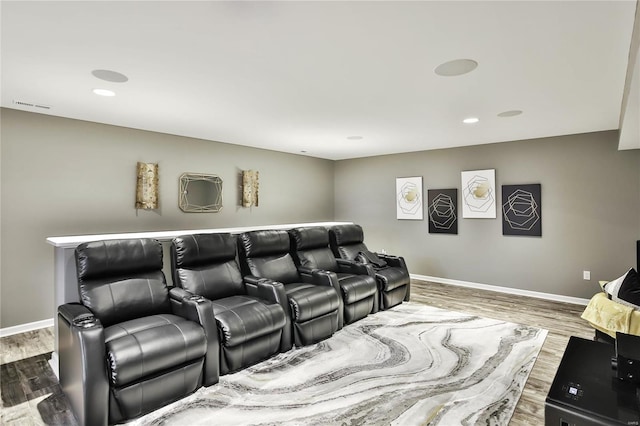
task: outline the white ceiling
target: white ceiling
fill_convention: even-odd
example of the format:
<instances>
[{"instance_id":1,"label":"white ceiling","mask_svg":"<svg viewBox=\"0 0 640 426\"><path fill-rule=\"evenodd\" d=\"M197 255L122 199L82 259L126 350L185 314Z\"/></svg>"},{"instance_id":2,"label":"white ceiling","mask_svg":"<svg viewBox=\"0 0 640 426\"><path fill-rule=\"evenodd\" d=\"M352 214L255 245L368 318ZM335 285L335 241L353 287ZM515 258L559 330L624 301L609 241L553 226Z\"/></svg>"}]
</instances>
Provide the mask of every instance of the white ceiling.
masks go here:
<instances>
[{"instance_id":1,"label":"white ceiling","mask_svg":"<svg viewBox=\"0 0 640 426\"><path fill-rule=\"evenodd\" d=\"M637 0L576 1L266 2L144 1L140 2L54 1L1 1L1 106L96 122L274 150L330 159L339 159L618 129ZM475 71L459 77L441 77L432 72L441 62L467 57L480 63ZM102 82L90 73L96 69L115 70L130 77L127 83ZM98 97L91 92L95 87L115 90L116 97ZM520 109L524 114L509 118L496 117L499 112ZM50 110L16 105L13 100L50 106ZM463 118L476 115L481 121L473 125L462 124Z\"/></svg>"}]
</instances>

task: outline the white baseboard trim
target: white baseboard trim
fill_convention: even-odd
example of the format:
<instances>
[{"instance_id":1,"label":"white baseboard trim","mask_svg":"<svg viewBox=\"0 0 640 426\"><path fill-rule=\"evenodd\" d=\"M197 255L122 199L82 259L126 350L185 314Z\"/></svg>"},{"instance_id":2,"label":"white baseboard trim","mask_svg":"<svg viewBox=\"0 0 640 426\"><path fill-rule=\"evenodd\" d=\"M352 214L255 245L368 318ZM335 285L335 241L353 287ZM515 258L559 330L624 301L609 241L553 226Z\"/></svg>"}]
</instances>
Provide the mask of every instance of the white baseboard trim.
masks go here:
<instances>
[{"instance_id":1,"label":"white baseboard trim","mask_svg":"<svg viewBox=\"0 0 640 426\"><path fill-rule=\"evenodd\" d=\"M437 277L414 274L410 274L410 278L414 279L434 282L438 283L485 290L537 298L542 299L567 303L582 305L586 306L590 300L574 297L554 294L499 286L450 279Z\"/></svg>"},{"instance_id":2,"label":"white baseboard trim","mask_svg":"<svg viewBox=\"0 0 640 426\"><path fill-rule=\"evenodd\" d=\"M53 318L44 320L38 321L5 328L0 328L0 338L22 333L39 329L49 327L53 327L54 323Z\"/></svg>"}]
</instances>

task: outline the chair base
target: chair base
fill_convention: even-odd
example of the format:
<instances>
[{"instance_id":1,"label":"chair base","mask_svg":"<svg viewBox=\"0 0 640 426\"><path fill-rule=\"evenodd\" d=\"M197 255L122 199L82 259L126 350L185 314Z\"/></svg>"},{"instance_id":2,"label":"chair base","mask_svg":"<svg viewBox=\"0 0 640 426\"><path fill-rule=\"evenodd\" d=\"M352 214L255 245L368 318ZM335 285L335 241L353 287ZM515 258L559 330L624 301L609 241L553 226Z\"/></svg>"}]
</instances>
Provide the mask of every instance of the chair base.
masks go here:
<instances>
[{"instance_id":1,"label":"chair base","mask_svg":"<svg viewBox=\"0 0 640 426\"><path fill-rule=\"evenodd\" d=\"M227 374L254 364L267 358L279 352L282 334L282 330L277 331L257 338L233 347L220 346L220 375Z\"/></svg>"},{"instance_id":2,"label":"chair base","mask_svg":"<svg viewBox=\"0 0 640 426\"><path fill-rule=\"evenodd\" d=\"M380 310L386 310L391 308L397 305L402 303L405 298L407 291L407 286L405 285L386 292L384 291L381 292L380 305Z\"/></svg>"},{"instance_id":3,"label":"chair base","mask_svg":"<svg viewBox=\"0 0 640 426\"><path fill-rule=\"evenodd\" d=\"M110 390L109 424L136 418L180 399L196 391L202 384L203 358L169 372L164 372L152 378L121 388Z\"/></svg>"},{"instance_id":4,"label":"chair base","mask_svg":"<svg viewBox=\"0 0 640 426\"><path fill-rule=\"evenodd\" d=\"M305 346L316 343L332 336L338 330L338 313L337 310L318 317L317 317L302 323L293 323L294 333L294 340L296 347Z\"/></svg>"},{"instance_id":5,"label":"chair base","mask_svg":"<svg viewBox=\"0 0 640 426\"><path fill-rule=\"evenodd\" d=\"M344 306L344 321L345 325L350 324L361 319L365 318L368 314L373 312L375 298L372 296L361 300Z\"/></svg>"}]
</instances>

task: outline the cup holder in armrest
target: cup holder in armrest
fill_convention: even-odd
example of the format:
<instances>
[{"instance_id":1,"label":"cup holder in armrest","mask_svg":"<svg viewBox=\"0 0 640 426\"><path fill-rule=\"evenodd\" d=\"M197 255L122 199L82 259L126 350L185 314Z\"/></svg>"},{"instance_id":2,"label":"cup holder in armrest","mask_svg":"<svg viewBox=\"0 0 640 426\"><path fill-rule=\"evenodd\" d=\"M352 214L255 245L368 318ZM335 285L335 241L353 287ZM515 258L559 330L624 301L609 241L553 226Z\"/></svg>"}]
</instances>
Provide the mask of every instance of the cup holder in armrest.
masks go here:
<instances>
[{"instance_id":1,"label":"cup holder in armrest","mask_svg":"<svg viewBox=\"0 0 640 426\"><path fill-rule=\"evenodd\" d=\"M192 301L196 303L200 303L205 301L206 300L203 296L197 295L193 295L189 297L188 296L188 300Z\"/></svg>"},{"instance_id":2,"label":"cup holder in armrest","mask_svg":"<svg viewBox=\"0 0 640 426\"><path fill-rule=\"evenodd\" d=\"M74 326L82 328L87 328L92 327L98 324L98 322L94 315L90 314L84 314L74 318L73 323Z\"/></svg>"}]
</instances>

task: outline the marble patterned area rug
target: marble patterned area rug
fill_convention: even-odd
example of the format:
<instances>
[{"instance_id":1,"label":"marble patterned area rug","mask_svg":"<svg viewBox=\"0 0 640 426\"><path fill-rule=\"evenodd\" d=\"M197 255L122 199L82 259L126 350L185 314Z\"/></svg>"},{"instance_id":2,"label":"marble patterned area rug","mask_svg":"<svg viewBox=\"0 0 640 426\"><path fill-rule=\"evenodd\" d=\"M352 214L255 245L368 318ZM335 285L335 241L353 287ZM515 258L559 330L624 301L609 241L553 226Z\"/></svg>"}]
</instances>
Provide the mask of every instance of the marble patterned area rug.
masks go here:
<instances>
[{"instance_id":1,"label":"marble patterned area rug","mask_svg":"<svg viewBox=\"0 0 640 426\"><path fill-rule=\"evenodd\" d=\"M414 303L405 303L389 310L377 313L344 328L329 339L315 345L291 350L236 373L222 376L218 384L200 390L188 397L129 423L135 425L393 425L507 425L547 334L547 330L449 311Z\"/></svg>"}]
</instances>

